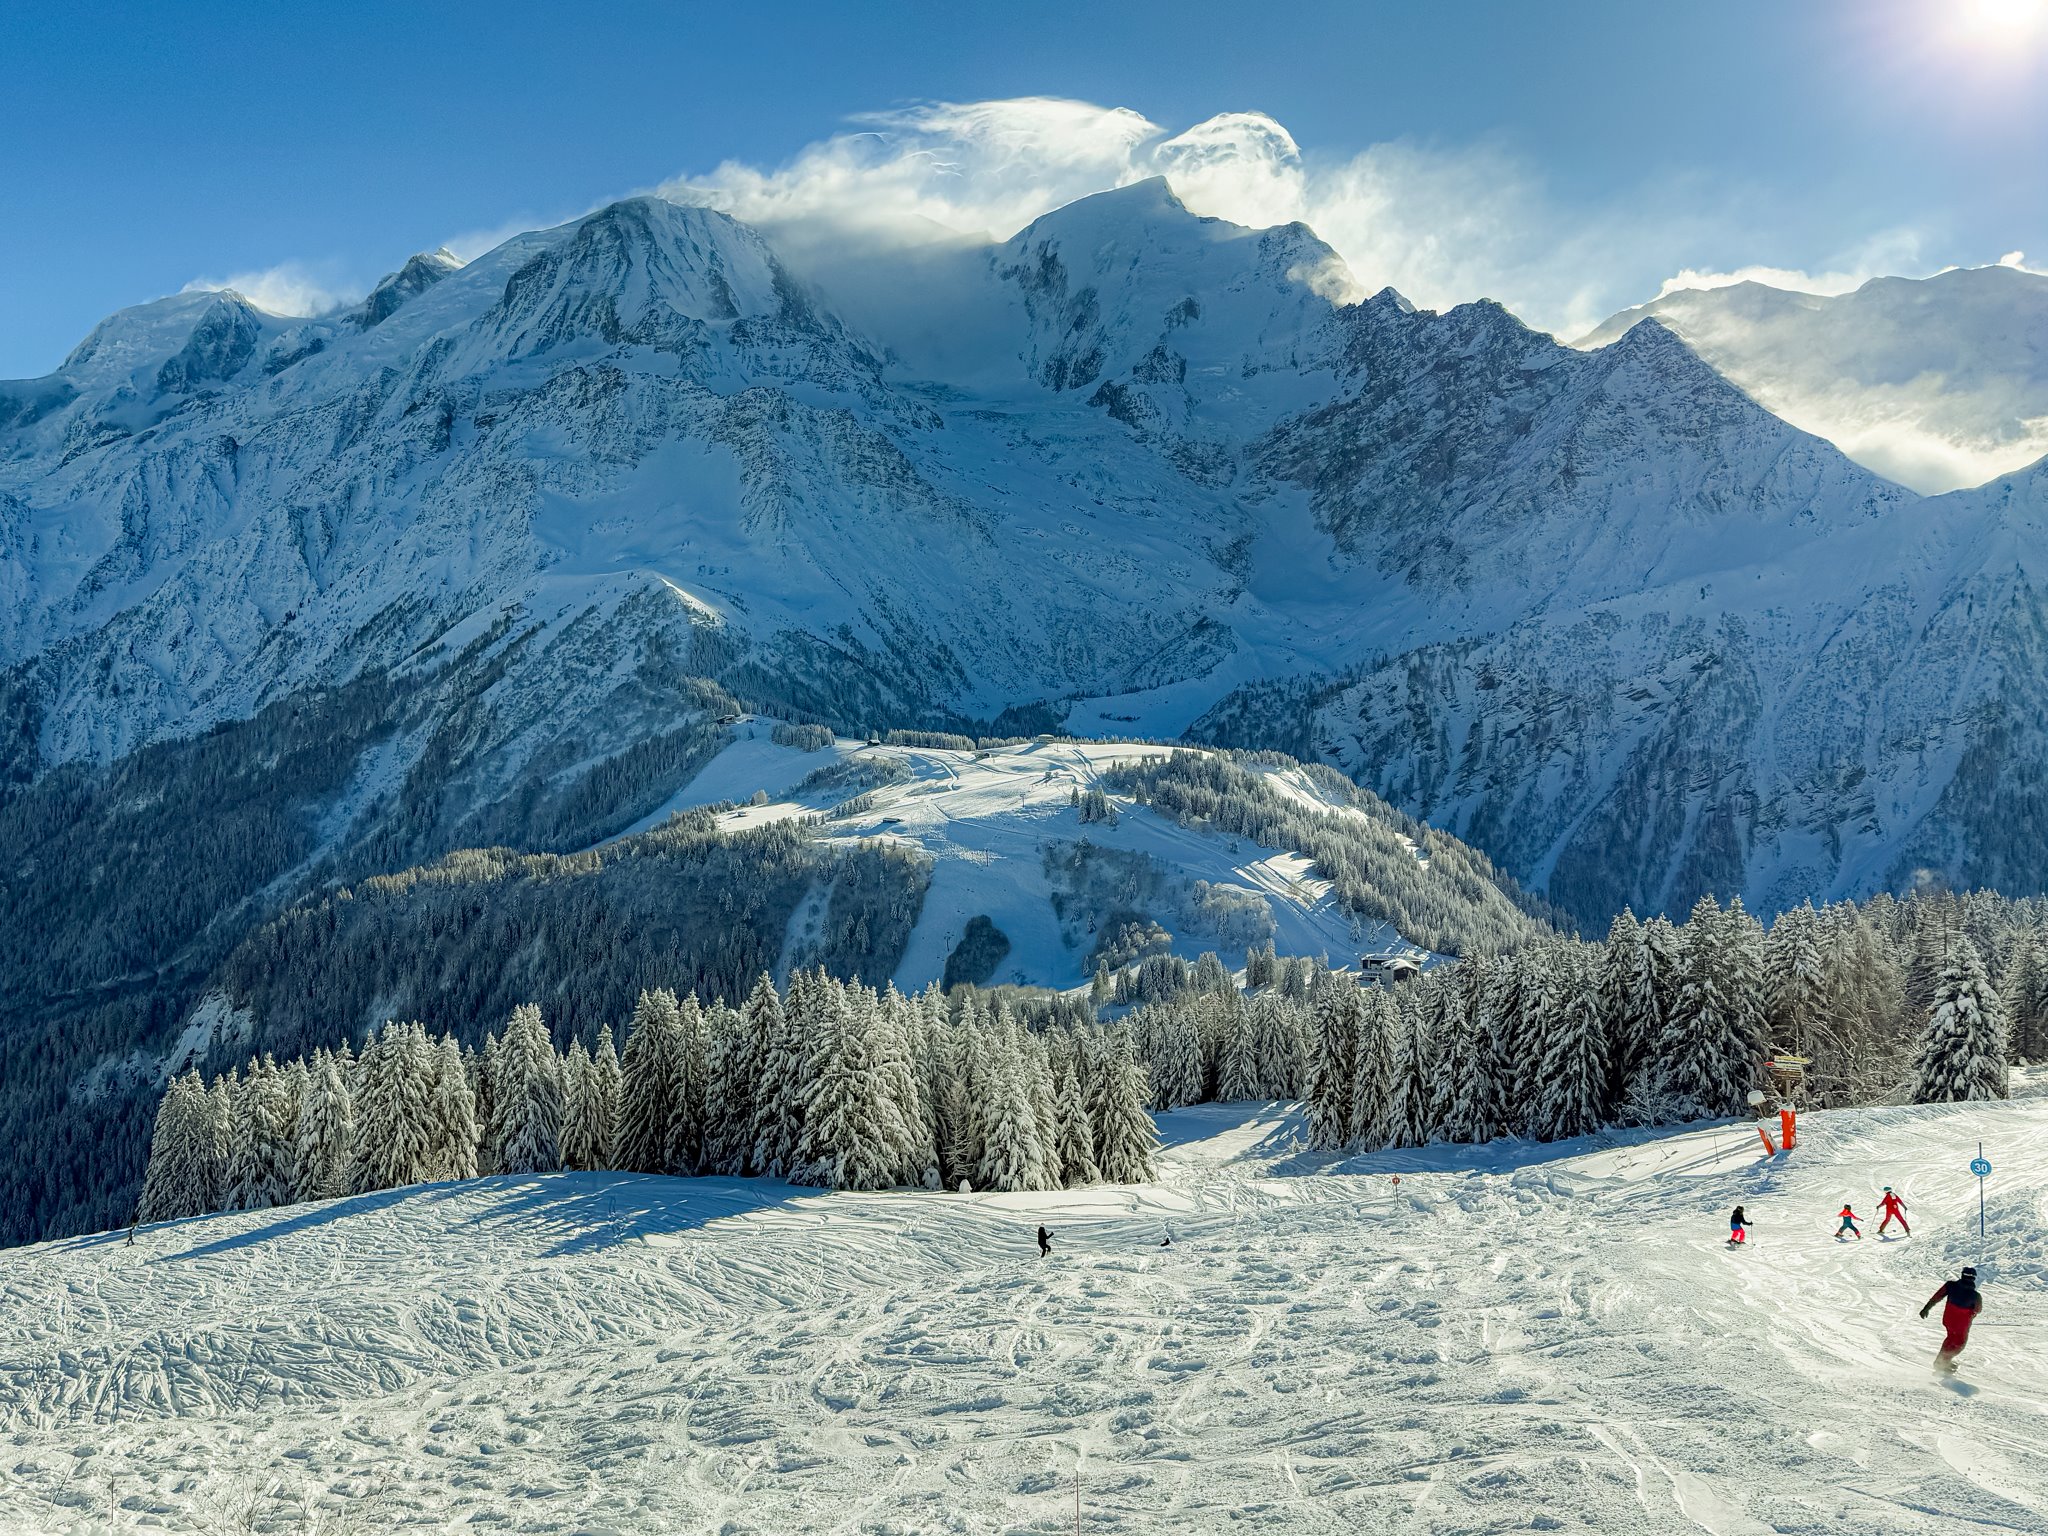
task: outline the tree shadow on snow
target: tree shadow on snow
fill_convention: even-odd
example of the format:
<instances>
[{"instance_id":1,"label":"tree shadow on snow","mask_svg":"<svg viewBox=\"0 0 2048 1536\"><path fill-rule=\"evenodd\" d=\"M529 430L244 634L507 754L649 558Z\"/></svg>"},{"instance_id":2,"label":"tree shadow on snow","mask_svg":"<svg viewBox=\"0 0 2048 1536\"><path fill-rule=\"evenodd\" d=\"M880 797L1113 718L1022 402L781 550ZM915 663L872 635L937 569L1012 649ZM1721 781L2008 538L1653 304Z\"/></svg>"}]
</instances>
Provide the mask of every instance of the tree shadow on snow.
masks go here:
<instances>
[{"instance_id":1,"label":"tree shadow on snow","mask_svg":"<svg viewBox=\"0 0 2048 1536\"><path fill-rule=\"evenodd\" d=\"M168 1262L209 1256L259 1245L294 1233L315 1229L347 1217L386 1208L426 1190L453 1188L453 1186L411 1186L277 1208L282 1218L263 1226L173 1253L164 1254L152 1262ZM211 1218L201 1217L189 1219L200 1222Z\"/></svg>"},{"instance_id":2,"label":"tree shadow on snow","mask_svg":"<svg viewBox=\"0 0 2048 1536\"><path fill-rule=\"evenodd\" d=\"M531 1233L546 1233L555 1239L547 1257L588 1253L635 1241L658 1244L719 1220L773 1210L826 1192L770 1179L745 1179L720 1176L693 1178L602 1172L493 1177L444 1188L451 1195L461 1193L474 1208L463 1226L486 1232L515 1225Z\"/></svg>"}]
</instances>

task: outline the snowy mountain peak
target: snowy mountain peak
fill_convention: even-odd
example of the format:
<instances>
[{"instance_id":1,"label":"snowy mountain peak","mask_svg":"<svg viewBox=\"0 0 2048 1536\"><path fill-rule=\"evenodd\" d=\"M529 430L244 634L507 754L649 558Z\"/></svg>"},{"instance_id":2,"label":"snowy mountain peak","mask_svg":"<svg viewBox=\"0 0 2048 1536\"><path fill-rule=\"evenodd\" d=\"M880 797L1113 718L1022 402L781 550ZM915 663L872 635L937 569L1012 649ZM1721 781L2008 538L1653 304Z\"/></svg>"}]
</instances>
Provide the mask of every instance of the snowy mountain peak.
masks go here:
<instances>
[{"instance_id":1,"label":"snowy mountain peak","mask_svg":"<svg viewBox=\"0 0 2048 1536\"><path fill-rule=\"evenodd\" d=\"M407 301L461 268L462 262L443 247L432 252L415 254L397 271L388 275L379 282L356 313L356 324L366 330L385 320Z\"/></svg>"}]
</instances>

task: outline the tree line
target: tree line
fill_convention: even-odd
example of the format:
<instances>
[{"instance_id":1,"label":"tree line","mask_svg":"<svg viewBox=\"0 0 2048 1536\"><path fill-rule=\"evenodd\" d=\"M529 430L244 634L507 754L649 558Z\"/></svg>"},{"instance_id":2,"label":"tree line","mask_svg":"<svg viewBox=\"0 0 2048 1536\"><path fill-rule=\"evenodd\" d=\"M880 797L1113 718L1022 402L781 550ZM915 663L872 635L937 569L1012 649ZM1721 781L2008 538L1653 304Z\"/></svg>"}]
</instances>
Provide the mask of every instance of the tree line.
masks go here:
<instances>
[{"instance_id":1,"label":"tree line","mask_svg":"<svg viewBox=\"0 0 2048 1536\"><path fill-rule=\"evenodd\" d=\"M1157 1139L1129 1029L1065 1021L1034 1030L1003 999L966 990L950 1000L934 986L916 998L838 980L820 970L796 973L784 992L764 973L738 1008L656 988L639 996L620 1051L608 1026L558 1052L536 1006L523 1005L476 1049L414 1023L387 1022L354 1051L347 1040L282 1065L267 1055L205 1081L195 1070L171 1081L157 1114L137 1219L151 1221L273 1206L482 1174L611 1169L649 1174L767 1176L820 1187L1033 1190L1150 1180Z\"/></svg>"}]
</instances>

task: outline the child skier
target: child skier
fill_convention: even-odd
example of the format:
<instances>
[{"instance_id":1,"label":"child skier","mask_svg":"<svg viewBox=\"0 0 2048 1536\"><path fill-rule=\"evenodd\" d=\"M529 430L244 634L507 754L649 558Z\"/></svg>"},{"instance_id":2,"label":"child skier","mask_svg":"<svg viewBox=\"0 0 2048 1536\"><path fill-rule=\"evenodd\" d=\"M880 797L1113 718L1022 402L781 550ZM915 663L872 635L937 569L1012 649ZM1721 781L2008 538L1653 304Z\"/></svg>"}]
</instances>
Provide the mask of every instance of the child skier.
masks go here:
<instances>
[{"instance_id":1,"label":"child skier","mask_svg":"<svg viewBox=\"0 0 2048 1536\"><path fill-rule=\"evenodd\" d=\"M1923 1320L1937 1301L1946 1301L1942 1322L1946 1337L1935 1358L1935 1369L1952 1373L1955 1369L1955 1358L1966 1346L1971 1325L1982 1310L1982 1299L1976 1285L1976 1269L1965 1266L1958 1280L1944 1282L1919 1312Z\"/></svg>"},{"instance_id":2,"label":"child skier","mask_svg":"<svg viewBox=\"0 0 2048 1536\"><path fill-rule=\"evenodd\" d=\"M1037 1230L1037 1240L1041 1257L1048 1257L1051 1251L1050 1242L1050 1234L1046 1226L1040 1225Z\"/></svg>"},{"instance_id":3,"label":"child skier","mask_svg":"<svg viewBox=\"0 0 2048 1536\"><path fill-rule=\"evenodd\" d=\"M1736 1206L1731 1217L1731 1232L1728 1240L1729 1246L1742 1246L1746 1241L1746 1233L1749 1223L1742 1206Z\"/></svg>"},{"instance_id":4,"label":"child skier","mask_svg":"<svg viewBox=\"0 0 2048 1536\"><path fill-rule=\"evenodd\" d=\"M1860 1240L1861 1234L1856 1224L1856 1218L1851 1205L1846 1203L1839 1214L1841 1223L1835 1235L1838 1240L1848 1234Z\"/></svg>"},{"instance_id":5,"label":"child skier","mask_svg":"<svg viewBox=\"0 0 2048 1536\"><path fill-rule=\"evenodd\" d=\"M1890 1186L1886 1186L1880 1203L1881 1221L1879 1232L1881 1237L1894 1218L1898 1221L1906 1235L1910 1236L1910 1227L1906 1220L1904 1202L1895 1194Z\"/></svg>"}]
</instances>

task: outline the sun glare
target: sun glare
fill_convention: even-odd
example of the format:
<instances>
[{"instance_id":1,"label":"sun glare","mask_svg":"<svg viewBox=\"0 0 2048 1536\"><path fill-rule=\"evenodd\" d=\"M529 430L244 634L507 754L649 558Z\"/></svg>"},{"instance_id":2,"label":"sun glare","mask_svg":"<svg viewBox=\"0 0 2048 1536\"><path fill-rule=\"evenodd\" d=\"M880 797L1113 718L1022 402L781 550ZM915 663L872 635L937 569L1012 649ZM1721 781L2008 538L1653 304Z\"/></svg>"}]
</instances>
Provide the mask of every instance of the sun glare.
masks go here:
<instances>
[{"instance_id":1,"label":"sun glare","mask_svg":"<svg viewBox=\"0 0 2048 1536\"><path fill-rule=\"evenodd\" d=\"M2010 47L2034 41L2048 29L2048 0L1960 0L1954 14L1958 29L1965 39L1986 47Z\"/></svg>"}]
</instances>

